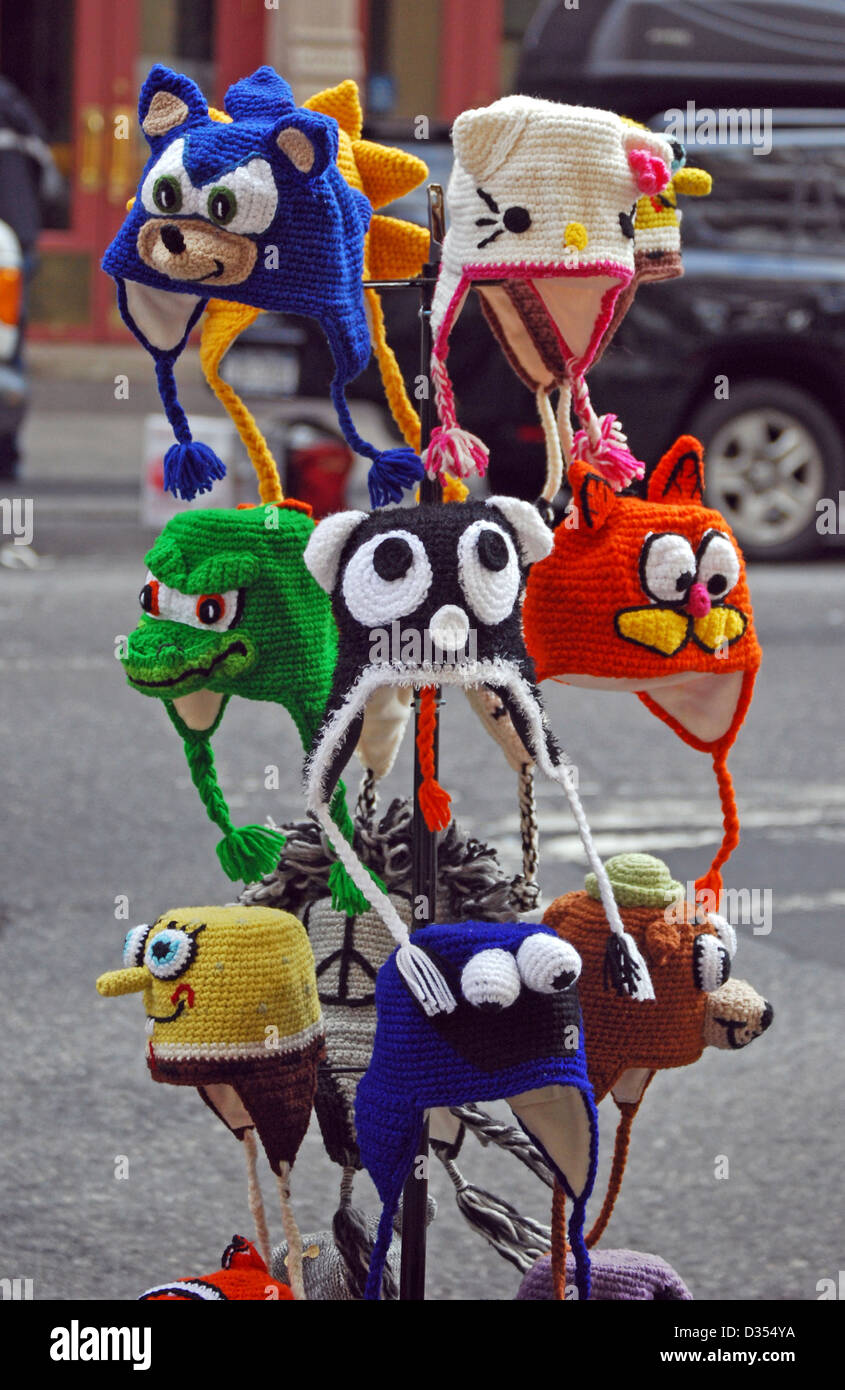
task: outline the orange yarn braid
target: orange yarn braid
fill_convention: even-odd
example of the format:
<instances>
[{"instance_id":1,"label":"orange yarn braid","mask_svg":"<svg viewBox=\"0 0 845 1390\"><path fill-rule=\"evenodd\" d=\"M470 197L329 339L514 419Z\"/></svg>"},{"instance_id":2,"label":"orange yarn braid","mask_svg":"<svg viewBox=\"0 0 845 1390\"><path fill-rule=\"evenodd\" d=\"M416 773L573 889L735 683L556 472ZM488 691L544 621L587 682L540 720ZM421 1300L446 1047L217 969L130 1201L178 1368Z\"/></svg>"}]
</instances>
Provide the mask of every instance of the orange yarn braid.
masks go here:
<instances>
[{"instance_id":1,"label":"orange yarn braid","mask_svg":"<svg viewBox=\"0 0 845 1390\"><path fill-rule=\"evenodd\" d=\"M565 1301L566 1293L566 1258L567 1250L565 1204L565 1192L557 1179L555 1179L553 1193L552 1216L552 1238L551 1265L554 1300Z\"/></svg>"},{"instance_id":2,"label":"orange yarn braid","mask_svg":"<svg viewBox=\"0 0 845 1390\"><path fill-rule=\"evenodd\" d=\"M700 897L706 893L711 893L715 896L717 908L722 888L721 866L725 863L739 843L740 837L740 825L732 779L726 765L728 750L723 748L720 752L713 754L713 765L718 785L723 815L724 834L720 848L715 857L708 872L696 881L696 896Z\"/></svg>"},{"instance_id":3,"label":"orange yarn braid","mask_svg":"<svg viewBox=\"0 0 845 1390\"><path fill-rule=\"evenodd\" d=\"M437 725L437 713L435 689L432 685L421 689L416 743L422 779L418 794L419 804L427 827L431 832L448 829L451 818L451 800L449 795L436 780L434 773L434 735Z\"/></svg>"},{"instance_id":4,"label":"orange yarn braid","mask_svg":"<svg viewBox=\"0 0 845 1390\"><path fill-rule=\"evenodd\" d=\"M631 1104L621 1104L620 1109L620 1117L616 1133L612 1166L607 1189L601 1211L586 1239L587 1248L592 1248L602 1236L611 1218L624 1176L629 1148L632 1122L639 1106Z\"/></svg>"}]
</instances>

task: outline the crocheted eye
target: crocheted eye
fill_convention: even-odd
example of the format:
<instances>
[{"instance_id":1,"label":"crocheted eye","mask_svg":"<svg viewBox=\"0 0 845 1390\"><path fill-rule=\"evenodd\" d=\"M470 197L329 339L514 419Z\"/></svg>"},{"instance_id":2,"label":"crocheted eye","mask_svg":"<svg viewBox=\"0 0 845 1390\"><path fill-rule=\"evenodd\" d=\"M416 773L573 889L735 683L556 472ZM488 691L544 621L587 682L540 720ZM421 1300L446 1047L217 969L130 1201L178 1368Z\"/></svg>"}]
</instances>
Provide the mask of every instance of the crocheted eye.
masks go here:
<instances>
[{"instance_id":1,"label":"crocheted eye","mask_svg":"<svg viewBox=\"0 0 845 1390\"><path fill-rule=\"evenodd\" d=\"M716 932L720 942L725 948L732 959L735 954L737 947L737 935L733 926L723 915L713 912L705 913L706 920Z\"/></svg>"},{"instance_id":2,"label":"crocheted eye","mask_svg":"<svg viewBox=\"0 0 845 1390\"><path fill-rule=\"evenodd\" d=\"M696 559L689 541L683 536L673 533L650 533L645 542L640 555L640 576L643 589L653 599L662 603L683 603L695 577L696 569Z\"/></svg>"},{"instance_id":3,"label":"crocheted eye","mask_svg":"<svg viewBox=\"0 0 845 1390\"><path fill-rule=\"evenodd\" d=\"M201 595L196 604L196 615L202 625L208 626L218 623L225 615L226 607L224 598L221 594Z\"/></svg>"},{"instance_id":4,"label":"crocheted eye","mask_svg":"<svg viewBox=\"0 0 845 1390\"><path fill-rule=\"evenodd\" d=\"M377 626L412 614L426 598L432 582L432 569L422 542L418 537L403 529L370 538L352 555L344 571L341 591L350 613L355 620L367 626Z\"/></svg>"},{"instance_id":5,"label":"crocheted eye","mask_svg":"<svg viewBox=\"0 0 845 1390\"><path fill-rule=\"evenodd\" d=\"M195 938L182 930L168 927L157 934L147 945L144 956L144 962L149 970L156 978L169 980L177 977L188 968L196 956L197 946Z\"/></svg>"},{"instance_id":6,"label":"crocheted eye","mask_svg":"<svg viewBox=\"0 0 845 1390\"><path fill-rule=\"evenodd\" d=\"M140 606L144 612L152 616L159 616L159 582L149 574L147 579L139 594Z\"/></svg>"},{"instance_id":7,"label":"crocheted eye","mask_svg":"<svg viewBox=\"0 0 845 1390\"><path fill-rule=\"evenodd\" d=\"M217 180L203 187L200 194L205 215L216 225L236 234L257 234L267 229L275 214L278 202L278 194L270 163L260 158L256 158L225 174L225 181Z\"/></svg>"},{"instance_id":8,"label":"crocheted eye","mask_svg":"<svg viewBox=\"0 0 845 1390\"><path fill-rule=\"evenodd\" d=\"M227 187L220 185L213 188L207 199L207 207L209 218L219 225L224 226L232 221L238 210L237 199L234 193Z\"/></svg>"},{"instance_id":9,"label":"crocheted eye","mask_svg":"<svg viewBox=\"0 0 845 1390\"><path fill-rule=\"evenodd\" d=\"M698 549L697 581L705 585L711 597L716 600L724 598L738 582L740 571L739 559L735 549L728 536L716 530L706 532Z\"/></svg>"},{"instance_id":10,"label":"crocheted eye","mask_svg":"<svg viewBox=\"0 0 845 1390\"><path fill-rule=\"evenodd\" d=\"M520 976L528 989L545 994L554 994L570 988L581 974L581 959L578 953L567 941L541 933L536 933L526 937L515 955Z\"/></svg>"},{"instance_id":11,"label":"crocheted eye","mask_svg":"<svg viewBox=\"0 0 845 1390\"><path fill-rule=\"evenodd\" d=\"M123 965L127 968L140 966L143 960L145 944L151 929L151 924L142 924L135 927L128 932L125 938L123 950Z\"/></svg>"},{"instance_id":12,"label":"crocheted eye","mask_svg":"<svg viewBox=\"0 0 845 1390\"><path fill-rule=\"evenodd\" d=\"M503 224L509 232L519 234L528 230L531 225L531 217L529 212L526 208L519 206L511 206L505 210L503 217Z\"/></svg>"},{"instance_id":13,"label":"crocheted eye","mask_svg":"<svg viewBox=\"0 0 845 1390\"><path fill-rule=\"evenodd\" d=\"M497 948L479 951L464 966L461 977L461 993L470 1004L480 1009L497 1010L511 1006L518 998L521 988L520 976L515 958L510 952Z\"/></svg>"},{"instance_id":14,"label":"crocheted eye","mask_svg":"<svg viewBox=\"0 0 845 1390\"><path fill-rule=\"evenodd\" d=\"M461 585L469 605L479 620L488 625L500 623L512 613L518 597L521 580L519 561L512 540L500 527L486 520L476 520L461 535L458 545L458 572Z\"/></svg>"},{"instance_id":15,"label":"crocheted eye","mask_svg":"<svg viewBox=\"0 0 845 1390\"><path fill-rule=\"evenodd\" d=\"M167 216L181 212L183 201L182 191L179 179L172 175L162 175L155 182L152 193L152 200L158 210Z\"/></svg>"},{"instance_id":16,"label":"crocheted eye","mask_svg":"<svg viewBox=\"0 0 845 1390\"><path fill-rule=\"evenodd\" d=\"M731 971L731 959L727 949L716 936L704 934L696 937L693 946L693 972L696 987L707 993L715 992L729 979Z\"/></svg>"}]
</instances>

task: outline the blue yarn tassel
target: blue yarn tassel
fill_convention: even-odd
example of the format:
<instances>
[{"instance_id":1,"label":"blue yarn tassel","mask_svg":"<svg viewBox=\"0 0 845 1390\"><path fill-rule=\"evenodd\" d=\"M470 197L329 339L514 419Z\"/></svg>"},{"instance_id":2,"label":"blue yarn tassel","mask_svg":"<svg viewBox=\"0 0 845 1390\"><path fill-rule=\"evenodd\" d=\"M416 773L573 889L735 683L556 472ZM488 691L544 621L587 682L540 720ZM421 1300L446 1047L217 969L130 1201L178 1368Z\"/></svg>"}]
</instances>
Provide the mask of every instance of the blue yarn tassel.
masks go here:
<instances>
[{"instance_id":1,"label":"blue yarn tassel","mask_svg":"<svg viewBox=\"0 0 845 1390\"><path fill-rule=\"evenodd\" d=\"M403 492L421 481L424 476L423 464L418 455L409 447L399 447L376 454L368 474L368 487L371 506L377 508L388 504L401 502Z\"/></svg>"},{"instance_id":2,"label":"blue yarn tassel","mask_svg":"<svg viewBox=\"0 0 845 1390\"><path fill-rule=\"evenodd\" d=\"M174 443L168 450L164 459L164 488L185 501L190 501L199 494L210 491L215 480L222 478L227 474L224 464L209 446L198 441Z\"/></svg>"}]
</instances>

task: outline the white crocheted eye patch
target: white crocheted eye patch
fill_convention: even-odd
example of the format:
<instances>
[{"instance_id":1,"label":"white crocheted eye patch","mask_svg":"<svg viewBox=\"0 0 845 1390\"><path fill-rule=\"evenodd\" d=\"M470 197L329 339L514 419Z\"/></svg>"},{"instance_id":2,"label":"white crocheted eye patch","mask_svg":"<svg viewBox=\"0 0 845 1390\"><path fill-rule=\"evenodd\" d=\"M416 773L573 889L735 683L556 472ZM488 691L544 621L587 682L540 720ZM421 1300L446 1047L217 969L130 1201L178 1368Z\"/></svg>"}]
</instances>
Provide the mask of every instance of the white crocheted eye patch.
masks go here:
<instances>
[{"instance_id":1,"label":"white crocheted eye patch","mask_svg":"<svg viewBox=\"0 0 845 1390\"><path fill-rule=\"evenodd\" d=\"M185 139L180 139L170 144L146 176L141 188L141 201L147 212L156 217L200 217L235 234L257 234L265 230L273 220L278 202L277 188L270 164L262 158L255 157L199 187L194 185L185 167Z\"/></svg>"},{"instance_id":2,"label":"white crocheted eye patch","mask_svg":"<svg viewBox=\"0 0 845 1390\"><path fill-rule=\"evenodd\" d=\"M159 581L149 570L139 597L142 609L149 618L168 620L204 630L225 631L232 627L240 614L242 590L233 589L211 594L188 595Z\"/></svg>"}]
</instances>

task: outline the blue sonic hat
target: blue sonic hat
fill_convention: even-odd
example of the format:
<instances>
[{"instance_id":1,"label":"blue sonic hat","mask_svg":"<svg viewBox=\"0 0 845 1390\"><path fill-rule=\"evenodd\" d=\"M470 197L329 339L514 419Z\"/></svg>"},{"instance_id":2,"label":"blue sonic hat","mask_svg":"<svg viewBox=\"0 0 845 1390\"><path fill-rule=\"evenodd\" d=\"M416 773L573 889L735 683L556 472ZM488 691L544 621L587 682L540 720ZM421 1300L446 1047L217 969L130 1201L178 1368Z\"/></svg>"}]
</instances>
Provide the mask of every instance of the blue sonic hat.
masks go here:
<instances>
[{"instance_id":1,"label":"blue sonic hat","mask_svg":"<svg viewBox=\"0 0 845 1390\"><path fill-rule=\"evenodd\" d=\"M558 1182L572 1202L568 1233L575 1262L578 1297L590 1297L589 1258L584 1237L585 1208L595 1180L598 1143L597 1113L587 1070L576 984L581 962L574 948L537 924L469 922L452 925L434 925L416 930L413 940L448 982L457 1003L455 1010L429 1017L407 989L393 953L379 971L376 986L377 1023L371 1062L357 1089L355 1123L361 1159L374 1182L383 1205L365 1296L377 1300L402 1188L413 1166L425 1112L430 1108L506 1099L521 1125L544 1154Z\"/></svg>"},{"instance_id":2,"label":"blue sonic hat","mask_svg":"<svg viewBox=\"0 0 845 1390\"><path fill-rule=\"evenodd\" d=\"M373 213L369 198L346 182L337 165L338 125L333 117L296 106L289 84L267 65L229 88L224 103L229 122L214 119L200 90L188 77L156 64L145 81L139 99L139 122L152 150L129 214L103 258L103 269L117 281L119 310L128 327L153 357L161 399L177 440L164 459L165 488L187 500L207 490L226 470L210 447L194 440L177 394L174 365L210 299L227 300L257 309L312 316L322 325L337 367L330 391L341 429L352 450L371 460L370 491L373 506L401 501L402 491L422 478L422 464L412 449L403 447L381 452L357 433L345 397L345 386L367 366L371 347L363 290L364 239Z\"/></svg>"}]
</instances>

